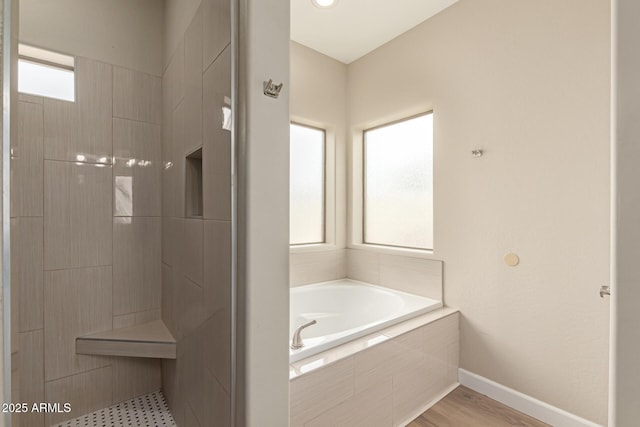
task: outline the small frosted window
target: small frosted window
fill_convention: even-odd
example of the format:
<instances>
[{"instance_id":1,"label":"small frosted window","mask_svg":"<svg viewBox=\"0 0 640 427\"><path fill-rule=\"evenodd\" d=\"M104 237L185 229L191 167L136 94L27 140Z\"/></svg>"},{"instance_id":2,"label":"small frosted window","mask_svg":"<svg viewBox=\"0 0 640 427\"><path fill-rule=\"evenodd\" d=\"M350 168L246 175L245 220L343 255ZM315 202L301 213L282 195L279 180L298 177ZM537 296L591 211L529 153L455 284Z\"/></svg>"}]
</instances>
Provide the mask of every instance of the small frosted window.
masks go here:
<instances>
[{"instance_id":1,"label":"small frosted window","mask_svg":"<svg viewBox=\"0 0 640 427\"><path fill-rule=\"evenodd\" d=\"M364 243L422 249L433 249L433 114L430 113L364 132Z\"/></svg>"},{"instance_id":2,"label":"small frosted window","mask_svg":"<svg viewBox=\"0 0 640 427\"><path fill-rule=\"evenodd\" d=\"M324 242L324 175L325 131L295 124L291 124L290 131L290 244L294 245L320 243Z\"/></svg>"},{"instance_id":3,"label":"small frosted window","mask_svg":"<svg viewBox=\"0 0 640 427\"><path fill-rule=\"evenodd\" d=\"M20 56L18 62L18 91L22 93L69 101L75 101L75 85L74 58L68 56L25 45L19 45Z\"/></svg>"}]
</instances>

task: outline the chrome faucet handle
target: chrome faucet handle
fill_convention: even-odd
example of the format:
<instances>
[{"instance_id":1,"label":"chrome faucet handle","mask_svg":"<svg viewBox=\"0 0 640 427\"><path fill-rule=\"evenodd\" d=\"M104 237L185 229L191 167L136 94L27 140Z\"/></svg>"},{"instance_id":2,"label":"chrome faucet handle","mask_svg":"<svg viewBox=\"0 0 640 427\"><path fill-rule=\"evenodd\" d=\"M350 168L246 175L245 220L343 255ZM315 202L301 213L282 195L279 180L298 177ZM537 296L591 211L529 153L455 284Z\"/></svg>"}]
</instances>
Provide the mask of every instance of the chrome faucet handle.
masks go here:
<instances>
[{"instance_id":1,"label":"chrome faucet handle","mask_svg":"<svg viewBox=\"0 0 640 427\"><path fill-rule=\"evenodd\" d=\"M311 321L297 328L294 332L291 345L290 344L290 348L295 350L304 347L304 344L301 335L302 330L308 327L316 324L317 323L316 319Z\"/></svg>"}]
</instances>

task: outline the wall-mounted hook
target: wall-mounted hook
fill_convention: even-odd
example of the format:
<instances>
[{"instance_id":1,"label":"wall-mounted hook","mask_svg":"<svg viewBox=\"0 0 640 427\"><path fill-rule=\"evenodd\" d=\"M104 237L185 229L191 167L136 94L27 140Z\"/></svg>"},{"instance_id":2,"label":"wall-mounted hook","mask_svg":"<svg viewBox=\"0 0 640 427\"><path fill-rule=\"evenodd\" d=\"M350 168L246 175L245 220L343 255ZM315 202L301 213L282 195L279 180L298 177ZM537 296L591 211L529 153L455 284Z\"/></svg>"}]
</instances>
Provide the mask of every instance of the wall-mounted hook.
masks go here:
<instances>
[{"instance_id":1,"label":"wall-mounted hook","mask_svg":"<svg viewBox=\"0 0 640 427\"><path fill-rule=\"evenodd\" d=\"M269 81L265 81L263 86L265 95L277 99L283 87L283 82L278 85L277 85L273 83L272 79L269 79Z\"/></svg>"},{"instance_id":2,"label":"wall-mounted hook","mask_svg":"<svg viewBox=\"0 0 640 427\"><path fill-rule=\"evenodd\" d=\"M471 151L471 153L474 158L478 158L483 156L483 150L479 149L475 149Z\"/></svg>"}]
</instances>

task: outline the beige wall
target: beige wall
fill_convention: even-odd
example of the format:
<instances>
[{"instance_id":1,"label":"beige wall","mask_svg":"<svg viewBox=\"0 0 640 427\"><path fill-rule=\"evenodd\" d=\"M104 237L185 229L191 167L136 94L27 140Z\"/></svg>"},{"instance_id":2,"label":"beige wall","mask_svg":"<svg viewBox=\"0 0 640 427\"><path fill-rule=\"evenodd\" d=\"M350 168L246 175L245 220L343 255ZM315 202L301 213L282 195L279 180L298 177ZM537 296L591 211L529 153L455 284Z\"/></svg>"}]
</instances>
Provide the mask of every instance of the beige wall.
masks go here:
<instances>
[{"instance_id":1,"label":"beige wall","mask_svg":"<svg viewBox=\"0 0 640 427\"><path fill-rule=\"evenodd\" d=\"M327 193L326 208L327 244L311 248L292 248L290 258L290 285L295 286L332 280L346 277L346 254L345 250L346 224L346 162L347 110L347 65L297 43L291 41L291 96L290 100L291 120L298 123L318 127L326 130Z\"/></svg>"},{"instance_id":2,"label":"beige wall","mask_svg":"<svg viewBox=\"0 0 640 427\"><path fill-rule=\"evenodd\" d=\"M60 0L55 2L44 0L20 0L20 41L26 43L45 48L56 49L69 54L92 58L105 62L160 76L163 68L163 25L164 2L159 0Z\"/></svg>"},{"instance_id":3,"label":"beige wall","mask_svg":"<svg viewBox=\"0 0 640 427\"><path fill-rule=\"evenodd\" d=\"M605 424L607 415L608 304L597 297L597 289L608 281L609 273L609 2L602 0L514 2L507 0L464 0L349 66L349 120L353 131L430 109L435 111L435 258L445 261L445 303L461 310L461 367L593 421ZM509 269L501 258L511 250L521 256L520 266ZM474 147L485 150L484 158L473 159L470 152Z\"/></svg>"},{"instance_id":4,"label":"beige wall","mask_svg":"<svg viewBox=\"0 0 640 427\"><path fill-rule=\"evenodd\" d=\"M163 76L162 201L162 318L177 339L177 360L162 360L162 387L177 425L209 427L230 425L231 409L231 166L231 148L230 131L222 129L224 107L231 95L231 62L229 0L203 0L180 33L171 35L176 40L175 49L169 54L170 60ZM185 157L201 147L202 151L202 212L200 216L187 216L185 206ZM172 16L181 8L169 1L166 12L168 21L182 22L183 17Z\"/></svg>"}]
</instances>

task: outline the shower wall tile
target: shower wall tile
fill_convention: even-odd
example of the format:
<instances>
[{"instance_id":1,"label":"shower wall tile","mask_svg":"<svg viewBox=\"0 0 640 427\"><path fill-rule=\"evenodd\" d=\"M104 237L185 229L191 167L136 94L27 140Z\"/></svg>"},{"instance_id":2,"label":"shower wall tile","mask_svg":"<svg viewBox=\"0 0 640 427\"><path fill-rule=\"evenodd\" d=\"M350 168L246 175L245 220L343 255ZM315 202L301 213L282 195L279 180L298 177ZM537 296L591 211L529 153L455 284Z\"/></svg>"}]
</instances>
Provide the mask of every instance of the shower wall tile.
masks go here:
<instances>
[{"instance_id":1,"label":"shower wall tile","mask_svg":"<svg viewBox=\"0 0 640 427\"><path fill-rule=\"evenodd\" d=\"M112 173L111 166L52 161L45 161L44 168L45 183L44 206L44 258L46 270L53 270L93 266L110 265L112 258Z\"/></svg>"},{"instance_id":2,"label":"shower wall tile","mask_svg":"<svg viewBox=\"0 0 640 427\"><path fill-rule=\"evenodd\" d=\"M172 159L171 178L173 194L172 196L173 204L171 216L185 218L185 156L183 140L185 135L184 122L184 103L180 103L172 113L171 135Z\"/></svg>"},{"instance_id":3,"label":"shower wall tile","mask_svg":"<svg viewBox=\"0 0 640 427\"><path fill-rule=\"evenodd\" d=\"M113 243L114 247L113 270L114 283L113 288L113 314L118 315L156 309L160 308L161 276L161 222L160 218L150 217L135 217L131 218L114 218L113 225Z\"/></svg>"},{"instance_id":4,"label":"shower wall tile","mask_svg":"<svg viewBox=\"0 0 640 427\"><path fill-rule=\"evenodd\" d=\"M231 67L230 49L227 48L204 75L204 116L209 119L205 121L204 130L203 161L203 210L205 219L231 220L231 143L230 132L222 128L223 118L223 108L230 97L231 83L230 73Z\"/></svg>"},{"instance_id":5,"label":"shower wall tile","mask_svg":"<svg viewBox=\"0 0 640 427\"><path fill-rule=\"evenodd\" d=\"M290 286L292 287L334 280L346 277L344 255L344 250L329 250L324 251L297 253L290 253Z\"/></svg>"},{"instance_id":6,"label":"shower wall tile","mask_svg":"<svg viewBox=\"0 0 640 427\"><path fill-rule=\"evenodd\" d=\"M161 123L162 110L161 106L162 100L161 78L133 70L120 67L113 67L113 116L116 117L158 124Z\"/></svg>"},{"instance_id":7,"label":"shower wall tile","mask_svg":"<svg viewBox=\"0 0 640 427\"><path fill-rule=\"evenodd\" d=\"M30 406L34 403L44 402L44 356L43 329L33 331L20 333L19 337L20 341L19 364L20 375L19 376L19 401L28 403ZM44 423L44 413L28 412L21 416L20 423L20 427L43 427Z\"/></svg>"},{"instance_id":8,"label":"shower wall tile","mask_svg":"<svg viewBox=\"0 0 640 427\"><path fill-rule=\"evenodd\" d=\"M168 76L170 83L170 108L173 110L183 101L184 97L185 75L185 52L184 39L181 39L168 65L166 75Z\"/></svg>"},{"instance_id":9,"label":"shower wall tile","mask_svg":"<svg viewBox=\"0 0 640 427\"><path fill-rule=\"evenodd\" d=\"M172 147L172 115L173 109L170 102L171 92L171 82L166 72L162 81L162 113L162 141L161 154L162 158L161 177L162 205L162 217L170 217L172 213L173 200L172 181L173 166L172 162L173 158Z\"/></svg>"},{"instance_id":10,"label":"shower wall tile","mask_svg":"<svg viewBox=\"0 0 640 427\"><path fill-rule=\"evenodd\" d=\"M185 235L185 219L181 218L170 217L168 218L163 218L162 227L163 227L162 234L162 261L176 269L176 273L182 273L184 270L182 263L184 259L183 253L185 249L184 241Z\"/></svg>"},{"instance_id":11,"label":"shower wall tile","mask_svg":"<svg viewBox=\"0 0 640 427\"><path fill-rule=\"evenodd\" d=\"M222 309L229 309L231 304L230 298L231 280L231 222L223 221L212 221L206 220L204 223L204 260L204 278L203 283L205 312L207 318Z\"/></svg>"},{"instance_id":12,"label":"shower wall tile","mask_svg":"<svg viewBox=\"0 0 640 427\"><path fill-rule=\"evenodd\" d=\"M205 405L201 411L197 412L198 417L202 417L201 426L222 427L226 427L230 425L231 402L230 395L211 374L208 369L205 369L203 375L203 393L202 400Z\"/></svg>"},{"instance_id":13,"label":"shower wall tile","mask_svg":"<svg viewBox=\"0 0 640 427\"><path fill-rule=\"evenodd\" d=\"M43 108L41 104L18 102L18 132L17 145L12 147L11 162L11 186L19 191L11 191L11 217L24 216L43 216L43 172L42 168L43 156Z\"/></svg>"},{"instance_id":14,"label":"shower wall tile","mask_svg":"<svg viewBox=\"0 0 640 427\"><path fill-rule=\"evenodd\" d=\"M112 274L111 267L97 267L92 268L53 271L45 273L44 307L45 377L48 381L109 365L108 358L75 354L75 339L79 336L112 329Z\"/></svg>"},{"instance_id":15,"label":"shower wall tile","mask_svg":"<svg viewBox=\"0 0 640 427\"><path fill-rule=\"evenodd\" d=\"M159 390L161 387L161 363L159 359L113 357L112 359L113 389L113 402L116 403Z\"/></svg>"},{"instance_id":16,"label":"shower wall tile","mask_svg":"<svg viewBox=\"0 0 640 427\"><path fill-rule=\"evenodd\" d=\"M202 403L204 380L203 382L204 360L202 348L204 343L204 337L201 333L201 328L196 328L192 332L183 338L177 357L183 359L178 361L179 374L184 384L183 391L181 397L185 402L187 413L189 408L202 412Z\"/></svg>"},{"instance_id":17,"label":"shower wall tile","mask_svg":"<svg viewBox=\"0 0 640 427\"><path fill-rule=\"evenodd\" d=\"M185 134L184 145L185 153L190 153L202 146L203 124L203 114L202 110L203 100L202 66L203 44L203 36L201 7L199 8L195 15L193 20L185 35L185 70L184 91L185 113Z\"/></svg>"},{"instance_id":18,"label":"shower wall tile","mask_svg":"<svg viewBox=\"0 0 640 427\"><path fill-rule=\"evenodd\" d=\"M173 298L172 275L173 274L171 266L163 263L162 266L162 288L161 311L161 318L167 327L175 337L177 328L175 326L173 308Z\"/></svg>"},{"instance_id":19,"label":"shower wall tile","mask_svg":"<svg viewBox=\"0 0 640 427\"><path fill-rule=\"evenodd\" d=\"M12 256L11 260L12 266L11 273L14 293L18 294L17 307L18 321L16 331L25 332L43 328L43 284L44 280L43 263L43 219L36 217L22 217L11 219L11 238Z\"/></svg>"},{"instance_id":20,"label":"shower wall tile","mask_svg":"<svg viewBox=\"0 0 640 427\"><path fill-rule=\"evenodd\" d=\"M376 285L380 284L380 277L379 254L372 252L359 250L347 249L347 277L353 279Z\"/></svg>"},{"instance_id":21,"label":"shower wall tile","mask_svg":"<svg viewBox=\"0 0 640 427\"><path fill-rule=\"evenodd\" d=\"M113 328L115 329L129 327L151 322L157 320L161 319L161 309L153 309L134 313L130 313L122 315L118 315L113 317Z\"/></svg>"},{"instance_id":22,"label":"shower wall tile","mask_svg":"<svg viewBox=\"0 0 640 427\"><path fill-rule=\"evenodd\" d=\"M183 247L181 253L182 259L181 266L183 275L202 288L203 282L203 246L204 242L203 227L203 220L199 219L185 219L184 224Z\"/></svg>"},{"instance_id":23,"label":"shower wall tile","mask_svg":"<svg viewBox=\"0 0 640 427\"><path fill-rule=\"evenodd\" d=\"M75 103L50 99L44 99L44 154L46 159L100 163L110 163L112 155L112 66L101 62L79 57L76 64L77 94L77 99Z\"/></svg>"},{"instance_id":24,"label":"shower wall tile","mask_svg":"<svg viewBox=\"0 0 640 427\"><path fill-rule=\"evenodd\" d=\"M113 403L113 378L111 366L102 368L48 382L45 385L45 400L49 402L67 402L71 404L72 411L68 413L47 413L45 417L46 421L46 425L50 425L74 418L109 406Z\"/></svg>"},{"instance_id":25,"label":"shower wall tile","mask_svg":"<svg viewBox=\"0 0 640 427\"><path fill-rule=\"evenodd\" d=\"M114 136L113 146L114 152L114 216L161 216L161 183L160 179L161 163L161 125L114 118L113 122Z\"/></svg>"},{"instance_id":26,"label":"shower wall tile","mask_svg":"<svg viewBox=\"0 0 640 427\"><path fill-rule=\"evenodd\" d=\"M202 288L184 276L180 276L179 280L174 281L174 286L177 282L177 288L174 288L174 297L176 297L177 309L174 313L179 316L178 323L178 340L193 333L204 321L203 293Z\"/></svg>"},{"instance_id":27,"label":"shower wall tile","mask_svg":"<svg viewBox=\"0 0 640 427\"><path fill-rule=\"evenodd\" d=\"M443 271L442 262L428 259L393 255L379 254L380 266L380 285L406 292L442 301L442 291Z\"/></svg>"},{"instance_id":28,"label":"shower wall tile","mask_svg":"<svg viewBox=\"0 0 640 427\"><path fill-rule=\"evenodd\" d=\"M43 97L32 95L22 93L18 93L18 101L21 102L27 102L42 105L44 100Z\"/></svg>"},{"instance_id":29,"label":"shower wall tile","mask_svg":"<svg viewBox=\"0 0 640 427\"><path fill-rule=\"evenodd\" d=\"M205 364L211 371L216 380L220 383L227 392L231 393L231 311L229 307L216 312L210 317L206 321L204 325L207 339L205 342Z\"/></svg>"},{"instance_id":30,"label":"shower wall tile","mask_svg":"<svg viewBox=\"0 0 640 427\"><path fill-rule=\"evenodd\" d=\"M231 34L231 27L230 2L227 0L203 0L202 5L203 33L204 37L203 52L203 71L207 69L211 63L215 60L225 47L230 44Z\"/></svg>"}]
</instances>

